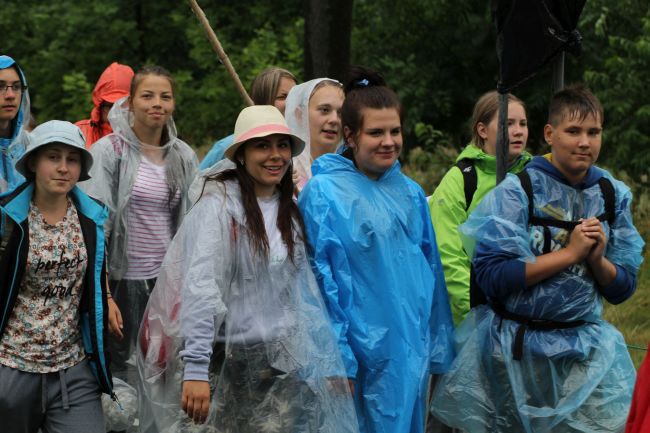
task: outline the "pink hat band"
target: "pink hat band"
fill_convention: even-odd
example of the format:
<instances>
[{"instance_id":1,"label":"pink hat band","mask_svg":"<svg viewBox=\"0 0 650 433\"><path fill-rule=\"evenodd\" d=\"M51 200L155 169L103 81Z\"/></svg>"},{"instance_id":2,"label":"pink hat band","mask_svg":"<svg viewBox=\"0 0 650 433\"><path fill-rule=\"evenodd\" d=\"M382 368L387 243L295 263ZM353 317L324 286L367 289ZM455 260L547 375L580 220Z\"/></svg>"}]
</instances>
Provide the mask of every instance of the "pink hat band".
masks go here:
<instances>
[{"instance_id":1,"label":"pink hat band","mask_svg":"<svg viewBox=\"0 0 650 433\"><path fill-rule=\"evenodd\" d=\"M235 142L240 143L259 136L263 136L270 135L275 133L280 134L291 134L290 129L286 125L278 124L266 124L251 129L247 131L243 134L235 138Z\"/></svg>"}]
</instances>

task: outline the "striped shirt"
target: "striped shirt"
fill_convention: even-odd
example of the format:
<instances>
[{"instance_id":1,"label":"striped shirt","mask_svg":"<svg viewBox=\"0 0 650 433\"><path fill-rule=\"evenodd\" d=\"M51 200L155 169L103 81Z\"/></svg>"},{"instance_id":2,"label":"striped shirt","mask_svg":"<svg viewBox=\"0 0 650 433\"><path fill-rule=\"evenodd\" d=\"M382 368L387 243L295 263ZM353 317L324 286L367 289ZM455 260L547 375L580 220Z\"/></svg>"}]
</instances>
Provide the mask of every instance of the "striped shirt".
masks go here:
<instances>
[{"instance_id":1,"label":"striped shirt","mask_svg":"<svg viewBox=\"0 0 650 433\"><path fill-rule=\"evenodd\" d=\"M169 188L166 182L165 166L153 164L143 156L136 177L131 195L127 204L127 247L128 269L123 279L137 280L157 278L161 264L172 237L172 220L173 210L179 203L181 194L177 191L170 203L169 198Z\"/></svg>"}]
</instances>

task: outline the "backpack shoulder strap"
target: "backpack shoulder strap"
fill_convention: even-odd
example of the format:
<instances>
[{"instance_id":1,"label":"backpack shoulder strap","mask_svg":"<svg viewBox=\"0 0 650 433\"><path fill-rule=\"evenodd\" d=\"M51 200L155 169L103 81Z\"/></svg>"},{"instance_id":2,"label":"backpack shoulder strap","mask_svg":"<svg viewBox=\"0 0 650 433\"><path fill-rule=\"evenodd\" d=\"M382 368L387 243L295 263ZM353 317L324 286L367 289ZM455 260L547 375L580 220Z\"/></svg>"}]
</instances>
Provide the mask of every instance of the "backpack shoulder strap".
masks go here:
<instances>
[{"instance_id":1,"label":"backpack shoulder strap","mask_svg":"<svg viewBox=\"0 0 650 433\"><path fill-rule=\"evenodd\" d=\"M609 179L605 177L601 177L598 182L604 199L605 212L600 219L602 221L606 220L609 224L611 228L615 220L616 193L614 187L612 183Z\"/></svg>"},{"instance_id":2,"label":"backpack shoulder strap","mask_svg":"<svg viewBox=\"0 0 650 433\"><path fill-rule=\"evenodd\" d=\"M533 211L534 209L534 199L532 187L532 183L528 173L525 169L520 172L517 175L519 179L523 189L528 199L528 217L529 223L533 219L534 215Z\"/></svg>"},{"instance_id":3,"label":"backpack shoulder strap","mask_svg":"<svg viewBox=\"0 0 650 433\"><path fill-rule=\"evenodd\" d=\"M465 211L467 211L470 206L477 188L477 175L473 159L465 158L458 161L456 165L460 170L463 176L464 185L465 205Z\"/></svg>"}]
</instances>

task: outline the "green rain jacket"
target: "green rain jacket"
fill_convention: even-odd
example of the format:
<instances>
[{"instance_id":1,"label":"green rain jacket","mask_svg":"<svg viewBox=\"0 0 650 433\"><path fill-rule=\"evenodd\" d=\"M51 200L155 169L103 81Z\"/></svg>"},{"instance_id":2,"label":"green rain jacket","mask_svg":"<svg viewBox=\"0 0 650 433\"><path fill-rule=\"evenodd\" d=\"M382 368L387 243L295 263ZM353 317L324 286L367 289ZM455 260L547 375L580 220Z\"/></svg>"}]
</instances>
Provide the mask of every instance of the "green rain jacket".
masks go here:
<instances>
[{"instance_id":1,"label":"green rain jacket","mask_svg":"<svg viewBox=\"0 0 650 433\"><path fill-rule=\"evenodd\" d=\"M470 309L470 259L463 248L458 231L458 226L466 221L468 217L488 192L496 186L496 157L488 154L473 144L469 144L458 157L457 161L464 159L473 159L477 177L477 187L472 200L466 212L463 174L457 166L453 166L445 175L433 194L429 199L429 206L443 267L454 322L456 326L464 319ZM525 152L508 168L510 173L519 173L532 157L529 153Z\"/></svg>"}]
</instances>

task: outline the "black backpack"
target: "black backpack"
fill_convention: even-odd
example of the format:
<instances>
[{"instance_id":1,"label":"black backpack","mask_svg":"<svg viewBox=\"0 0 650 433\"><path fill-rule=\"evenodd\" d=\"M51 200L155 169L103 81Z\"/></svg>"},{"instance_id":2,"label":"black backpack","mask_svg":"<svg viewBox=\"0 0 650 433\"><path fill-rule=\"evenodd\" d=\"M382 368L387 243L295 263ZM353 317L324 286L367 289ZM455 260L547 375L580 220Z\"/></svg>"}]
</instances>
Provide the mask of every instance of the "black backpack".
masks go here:
<instances>
[{"instance_id":1,"label":"black backpack","mask_svg":"<svg viewBox=\"0 0 650 433\"><path fill-rule=\"evenodd\" d=\"M551 234L550 227L562 228L570 232L581 222L577 221L568 221L549 218L543 218L534 215L534 197L531 180L528 171L524 170L517 174L520 180L523 189L528 199L528 226L536 225L542 227L544 236L542 250L544 255L551 252ZM615 209L616 199L615 190L610 180L605 177L601 177L598 182L603 196L605 211L597 217L602 222L607 221L611 227L615 221ZM487 299L477 283L475 273L472 268L470 275L470 308L488 303Z\"/></svg>"}]
</instances>

